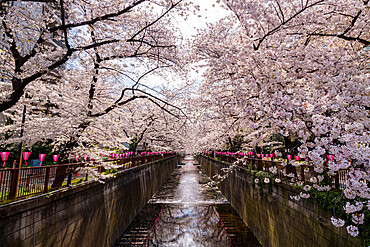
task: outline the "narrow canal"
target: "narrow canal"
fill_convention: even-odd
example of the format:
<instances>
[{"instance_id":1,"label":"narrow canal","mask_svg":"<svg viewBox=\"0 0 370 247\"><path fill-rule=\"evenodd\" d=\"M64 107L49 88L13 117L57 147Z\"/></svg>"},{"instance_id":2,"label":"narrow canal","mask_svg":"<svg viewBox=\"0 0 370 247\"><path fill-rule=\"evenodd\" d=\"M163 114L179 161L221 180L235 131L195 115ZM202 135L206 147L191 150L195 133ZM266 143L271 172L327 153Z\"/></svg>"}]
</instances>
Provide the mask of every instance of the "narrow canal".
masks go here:
<instances>
[{"instance_id":1,"label":"narrow canal","mask_svg":"<svg viewBox=\"0 0 370 247\"><path fill-rule=\"evenodd\" d=\"M260 244L218 189L209 185L210 179L200 171L198 167L193 164L195 160L190 156L185 157L185 165L175 171L169 179L150 200L139 214L112 247L125 246L167 246L172 247L187 246L192 247L205 246L209 247L216 246L261 246Z\"/></svg>"}]
</instances>

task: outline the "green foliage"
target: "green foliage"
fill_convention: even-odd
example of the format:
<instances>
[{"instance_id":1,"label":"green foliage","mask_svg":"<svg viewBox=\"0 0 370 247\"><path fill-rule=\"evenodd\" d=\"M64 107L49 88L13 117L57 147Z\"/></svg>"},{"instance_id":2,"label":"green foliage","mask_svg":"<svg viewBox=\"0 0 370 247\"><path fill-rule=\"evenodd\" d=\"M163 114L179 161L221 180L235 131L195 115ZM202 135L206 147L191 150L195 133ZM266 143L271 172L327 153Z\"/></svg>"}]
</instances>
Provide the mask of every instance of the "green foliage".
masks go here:
<instances>
[{"instance_id":1,"label":"green foliage","mask_svg":"<svg viewBox=\"0 0 370 247\"><path fill-rule=\"evenodd\" d=\"M115 167L114 169L109 169L105 170L104 174L105 173L106 174L111 174L115 175L119 172L118 171Z\"/></svg>"},{"instance_id":2,"label":"green foliage","mask_svg":"<svg viewBox=\"0 0 370 247\"><path fill-rule=\"evenodd\" d=\"M77 178L72 180L71 181L71 185L74 185L82 183L86 181L86 178ZM62 186L66 186L67 185L67 181L64 181L62 184ZM90 178L92 177L88 177L88 179Z\"/></svg>"},{"instance_id":3,"label":"green foliage","mask_svg":"<svg viewBox=\"0 0 370 247\"><path fill-rule=\"evenodd\" d=\"M263 192L263 188L267 188L269 195L272 191L272 185L275 184L275 180L274 182L275 177L273 174L265 171L261 171L253 170L250 167L246 169L250 174L252 177L252 186L254 189L257 184L259 187L260 193L262 196ZM269 179L269 182L267 183L266 184L264 180L267 178ZM258 179L258 183L255 182L256 179Z\"/></svg>"},{"instance_id":4,"label":"green foliage","mask_svg":"<svg viewBox=\"0 0 370 247\"><path fill-rule=\"evenodd\" d=\"M31 154L29 158L30 159L39 159L39 154L46 154L44 161L42 163L43 166L54 165L54 160L53 162L52 155L55 153L52 153L53 146L51 145L52 141L53 140L48 140L44 142L38 142L33 145L31 150Z\"/></svg>"},{"instance_id":5,"label":"green foliage","mask_svg":"<svg viewBox=\"0 0 370 247\"><path fill-rule=\"evenodd\" d=\"M311 196L314 201L314 203L323 209L331 211L335 217L346 221L346 225L355 225L352 221L352 217L345 213L345 206L348 200L352 205L355 200L350 200L345 197L341 191L332 191L334 190L326 191L317 191L316 189L312 188L310 192ZM361 201L364 203L363 212L365 216L364 224L360 225L356 225L361 233L364 241L364 246L370 246L370 212L366 206L367 200L363 199L360 200L356 199L356 201Z\"/></svg>"},{"instance_id":6,"label":"green foliage","mask_svg":"<svg viewBox=\"0 0 370 247\"><path fill-rule=\"evenodd\" d=\"M240 134L235 135L232 139L229 136L228 140L227 150L231 152L237 152L237 151L242 149L242 145L245 143L244 138L244 136Z\"/></svg>"},{"instance_id":7,"label":"green foliage","mask_svg":"<svg viewBox=\"0 0 370 247\"><path fill-rule=\"evenodd\" d=\"M274 175L271 173L264 171L258 171L255 175L255 177L259 178L260 180L264 180L265 178L269 178L271 182L274 178Z\"/></svg>"}]
</instances>

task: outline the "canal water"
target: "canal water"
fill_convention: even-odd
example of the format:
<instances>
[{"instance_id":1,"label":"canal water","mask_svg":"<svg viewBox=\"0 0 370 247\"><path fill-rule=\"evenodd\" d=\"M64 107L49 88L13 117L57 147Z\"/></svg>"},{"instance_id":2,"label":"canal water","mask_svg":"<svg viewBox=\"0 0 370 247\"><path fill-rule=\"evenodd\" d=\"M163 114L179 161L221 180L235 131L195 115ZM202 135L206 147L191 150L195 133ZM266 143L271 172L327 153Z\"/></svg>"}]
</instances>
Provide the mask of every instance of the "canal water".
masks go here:
<instances>
[{"instance_id":1,"label":"canal water","mask_svg":"<svg viewBox=\"0 0 370 247\"><path fill-rule=\"evenodd\" d=\"M198 167L194 165L194 159L190 156L186 156L184 165L176 170L168 180L150 200L139 214L112 247L125 246L159 246L178 247L183 246L196 247L204 246L208 247L217 246L261 246L257 240L218 189L210 185L210 179L200 171Z\"/></svg>"}]
</instances>

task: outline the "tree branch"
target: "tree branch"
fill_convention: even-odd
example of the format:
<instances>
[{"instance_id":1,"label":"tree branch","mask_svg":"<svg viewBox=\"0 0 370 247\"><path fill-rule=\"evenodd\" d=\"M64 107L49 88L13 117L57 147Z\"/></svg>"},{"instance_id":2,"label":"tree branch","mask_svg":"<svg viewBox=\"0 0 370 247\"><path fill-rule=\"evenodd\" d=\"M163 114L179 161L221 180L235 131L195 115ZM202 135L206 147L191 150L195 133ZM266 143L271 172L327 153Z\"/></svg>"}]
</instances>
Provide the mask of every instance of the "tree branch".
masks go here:
<instances>
[{"instance_id":1,"label":"tree branch","mask_svg":"<svg viewBox=\"0 0 370 247\"><path fill-rule=\"evenodd\" d=\"M64 40L67 50L70 50L71 49L70 45L68 41L68 34L65 22L65 15L64 4L64 0L60 0L61 12L62 28L64 35Z\"/></svg>"},{"instance_id":2,"label":"tree branch","mask_svg":"<svg viewBox=\"0 0 370 247\"><path fill-rule=\"evenodd\" d=\"M146 72L138 78L139 79L135 81L137 82L131 87L133 88L138 85L141 79L144 78L144 77L152 72L153 72L158 69L162 68L166 68L171 66L156 66L156 67Z\"/></svg>"},{"instance_id":3,"label":"tree branch","mask_svg":"<svg viewBox=\"0 0 370 247\"><path fill-rule=\"evenodd\" d=\"M306 6L287 19L288 20L284 21L276 27L266 33L263 37L259 39L257 45L253 44L253 46L254 50L258 50L264 40L269 36L273 34L278 31L281 27L285 25L299 15L309 8L310 8L320 3L324 2L324 0L320 0L318 1Z\"/></svg>"},{"instance_id":4,"label":"tree branch","mask_svg":"<svg viewBox=\"0 0 370 247\"><path fill-rule=\"evenodd\" d=\"M168 9L161 15L155 20L149 24L146 25L132 36L131 39L132 40L134 40L136 36L137 36L142 32L148 28L152 26L156 23L166 15L174 8L183 1L181 0L176 3L173 3L169 9Z\"/></svg>"},{"instance_id":5,"label":"tree branch","mask_svg":"<svg viewBox=\"0 0 370 247\"><path fill-rule=\"evenodd\" d=\"M130 38L131 39L126 40L126 42L134 43L135 41L136 43L139 42L141 44L145 44L153 48L176 48L176 46L174 45L159 45L151 44L150 42L143 40L134 39Z\"/></svg>"},{"instance_id":6,"label":"tree branch","mask_svg":"<svg viewBox=\"0 0 370 247\"><path fill-rule=\"evenodd\" d=\"M346 36L342 34L327 34L315 33L311 33L310 36L314 36L329 37L335 37L349 41L357 41L365 45L366 46L370 45L370 41L357 37L354 37Z\"/></svg>"},{"instance_id":7,"label":"tree branch","mask_svg":"<svg viewBox=\"0 0 370 247\"><path fill-rule=\"evenodd\" d=\"M106 114L120 106L124 105L136 99L146 99L150 101L165 111L169 114L179 119L180 117L174 114L167 109L163 106L160 105L157 101L163 103L168 106L172 107L178 110L185 116L187 115L182 111L182 109L167 102L155 96L144 91L139 89L129 88L125 88L124 90L123 88L121 95L112 105L108 107L104 110L98 113L90 115L92 116L90 117L99 117ZM135 95L123 101L121 101L123 98L126 91L136 91L141 93L145 95Z\"/></svg>"},{"instance_id":8,"label":"tree branch","mask_svg":"<svg viewBox=\"0 0 370 247\"><path fill-rule=\"evenodd\" d=\"M82 50L86 50L94 48L108 44L117 43L121 41L122 40L113 39L111 40L102 41L97 43L96 43L85 46L74 48L71 49L72 52L74 52Z\"/></svg>"},{"instance_id":9,"label":"tree branch","mask_svg":"<svg viewBox=\"0 0 370 247\"><path fill-rule=\"evenodd\" d=\"M65 28L67 29L75 27L87 25L91 25L101 21L107 20L110 18L122 15L129 12L135 7L146 1L147 0L139 0L137 1L132 3L132 4L125 8L119 11L114 13L110 13L102 16L97 17L88 21L78 22L80 23L74 23L68 24L64 26L63 25L50 28L49 31L50 32L54 32L58 30L61 30Z\"/></svg>"}]
</instances>

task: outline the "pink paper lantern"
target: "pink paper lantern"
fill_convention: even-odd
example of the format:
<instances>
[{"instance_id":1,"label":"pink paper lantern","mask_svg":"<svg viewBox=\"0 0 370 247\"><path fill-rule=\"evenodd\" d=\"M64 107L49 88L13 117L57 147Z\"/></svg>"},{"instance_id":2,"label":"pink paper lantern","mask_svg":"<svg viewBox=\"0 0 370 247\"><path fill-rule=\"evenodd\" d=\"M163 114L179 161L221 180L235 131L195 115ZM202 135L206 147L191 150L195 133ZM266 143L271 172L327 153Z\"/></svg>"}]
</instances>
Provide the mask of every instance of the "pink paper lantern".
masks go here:
<instances>
[{"instance_id":1,"label":"pink paper lantern","mask_svg":"<svg viewBox=\"0 0 370 247\"><path fill-rule=\"evenodd\" d=\"M27 161L28 159L31 153L32 152L23 152L23 158L27 167L27 164L28 166Z\"/></svg>"},{"instance_id":2,"label":"pink paper lantern","mask_svg":"<svg viewBox=\"0 0 370 247\"><path fill-rule=\"evenodd\" d=\"M56 166L56 163L59 157L59 155L52 155L53 159L55 163Z\"/></svg>"},{"instance_id":3,"label":"pink paper lantern","mask_svg":"<svg viewBox=\"0 0 370 247\"><path fill-rule=\"evenodd\" d=\"M261 156L261 154L257 154L257 157L260 158Z\"/></svg>"},{"instance_id":4,"label":"pink paper lantern","mask_svg":"<svg viewBox=\"0 0 370 247\"><path fill-rule=\"evenodd\" d=\"M305 162L309 163L307 162L309 162L309 158L306 157L305 160Z\"/></svg>"},{"instance_id":5,"label":"pink paper lantern","mask_svg":"<svg viewBox=\"0 0 370 247\"><path fill-rule=\"evenodd\" d=\"M287 159L290 160L291 160L292 156L293 155L287 155Z\"/></svg>"},{"instance_id":6,"label":"pink paper lantern","mask_svg":"<svg viewBox=\"0 0 370 247\"><path fill-rule=\"evenodd\" d=\"M4 168L6 165L6 160L8 159L10 152L0 152L1 157L3 162L4 162Z\"/></svg>"},{"instance_id":7,"label":"pink paper lantern","mask_svg":"<svg viewBox=\"0 0 370 247\"><path fill-rule=\"evenodd\" d=\"M269 154L270 158L274 157L273 156L273 153Z\"/></svg>"},{"instance_id":8,"label":"pink paper lantern","mask_svg":"<svg viewBox=\"0 0 370 247\"><path fill-rule=\"evenodd\" d=\"M294 156L295 160L298 161L300 160L300 157L298 156Z\"/></svg>"},{"instance_id":9,"label":"pink paper lantern","mask_svg":"<svg viewBox=\"0 0 370 247\"><path fill-rule=\"evenodd\" d=\"M77 155L75 155L74 158L78 164L79 156ZM80 176L80 172L78 172L78 176ZM80 168L80 165L79 166Z\"/></svg>"},{"instance_id":10,"label":"pink paper lantern","mask_svg":"<svg viewBox=\"0 0 370 247\"><path fill-rule=\"evenodd\" d=\"M278 156L277 153L274 153L274 155L277 159Z\"/></svg>"},{"instance_id":11,"label":"pink paper lantern","mask_svg":"<svg viewBox=\"0 0 370 247\"><path fill-rule=\"evenodd\" d=\"M40 166L41 166L43 161L46 156L46 154L39 154L39 159L41 162L40 161Z\"/></svg>"}]
</instances>

